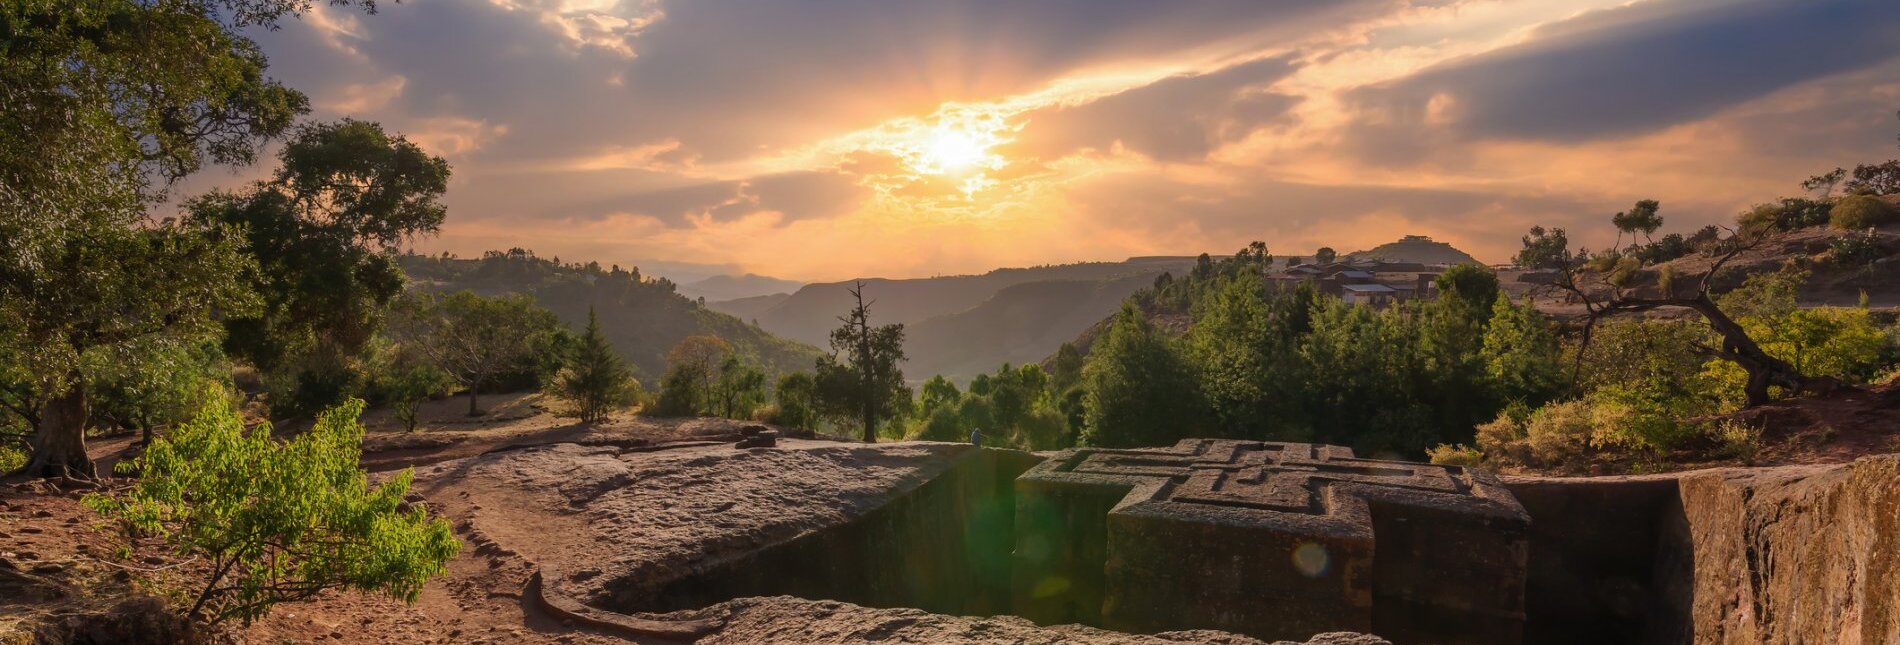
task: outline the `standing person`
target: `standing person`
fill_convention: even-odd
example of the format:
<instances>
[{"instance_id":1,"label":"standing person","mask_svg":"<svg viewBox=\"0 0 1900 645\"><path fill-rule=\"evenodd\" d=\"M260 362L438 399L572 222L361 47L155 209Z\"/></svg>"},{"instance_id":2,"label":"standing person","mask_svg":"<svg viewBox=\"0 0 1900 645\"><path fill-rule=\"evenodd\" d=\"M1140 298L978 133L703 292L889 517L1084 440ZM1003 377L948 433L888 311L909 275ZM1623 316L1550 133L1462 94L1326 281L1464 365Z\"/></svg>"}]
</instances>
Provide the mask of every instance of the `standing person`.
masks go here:
<instances>
[{"instance_id":1,"label":"standing person","mask_svg":"<svg viewBox=\"0 0 1900 645\"><path fill-rule=\"evenodd\" d=\"M980 447L982 444L983 435L979 429L973 428L970 437L971 444Z\"/></svg>"}]
</instances>

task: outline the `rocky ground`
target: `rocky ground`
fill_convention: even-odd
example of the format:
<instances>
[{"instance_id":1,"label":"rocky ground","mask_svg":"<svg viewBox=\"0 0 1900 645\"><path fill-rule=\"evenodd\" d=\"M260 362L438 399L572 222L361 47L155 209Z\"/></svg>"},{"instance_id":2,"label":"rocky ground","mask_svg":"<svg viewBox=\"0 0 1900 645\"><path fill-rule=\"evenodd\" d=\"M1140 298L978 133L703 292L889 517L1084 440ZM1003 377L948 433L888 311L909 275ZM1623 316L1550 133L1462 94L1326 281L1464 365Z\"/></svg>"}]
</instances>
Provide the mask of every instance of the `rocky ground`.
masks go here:
<instances>
[{"instance_id":1,"label":"rocky ground","mask_svg":"<svg viewBox=\"0 0 1900 645\"><path fill-rule=\"evenodd\" d=\"M432 511L452 520L465 548L413 603L352 593L327 593L312 601L286 604L252 626L232 626L214 640L251 643L568 643L683 642L600 627L547 608L527 586L536 571L548 572L548 595L595 602L613 595L611 587L672 579L696 562L732 555L855 517L936 475L967 445L918 443L872 446L824 440L784 439L777 450L738 450L718 440L736 436L741 423L717 420L661 421L634 418L585 428L549 414L531 397L506 397L485 405L492 414L474 421L453 411L457 400L435 406L433 424L411 434L372 414L364 461L374 471L419 464L412 493ZM166 552L154 543L129 544L78 501L88 489L16 480L0 483L0 642L115 642L171 636L162 607L205 576L203 563ZM831 601L778 597L740 599L669 619L710 618L714 628L697 643L819 643L910 642L1155 644L1183 642L1257 644L1256 640L1211 631L1137 636L1074 626L1041 628L1017 618L949 617L914 610L869 608ZM97 441L97 453L107 463L131 451L129 437ZM1327 635L1313 644L1360 645L1384 642L1364 636Z\"/></svg>"}]
</instances>

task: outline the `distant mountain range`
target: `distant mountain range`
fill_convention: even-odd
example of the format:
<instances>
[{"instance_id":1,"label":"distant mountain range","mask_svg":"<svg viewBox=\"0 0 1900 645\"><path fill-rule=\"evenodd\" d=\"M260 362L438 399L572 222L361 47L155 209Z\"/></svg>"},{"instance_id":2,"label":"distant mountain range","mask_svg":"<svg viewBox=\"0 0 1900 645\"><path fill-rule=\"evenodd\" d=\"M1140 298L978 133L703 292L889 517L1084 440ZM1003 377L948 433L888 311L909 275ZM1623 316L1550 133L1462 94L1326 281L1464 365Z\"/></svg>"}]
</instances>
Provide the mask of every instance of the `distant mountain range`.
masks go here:
<instances>
[{"instance_id":1,"label":"distant mountain range","mask_svg":"<svg viewBox=\"0 0 1900 645\"><path fill-rule=\"evenodd\" d=\"M957 379L992 370L1003 362L1032 362L1052 352L1082 329L1113 312L1121 300L1165 272L1181 273L1191 269L1196 258L1181 256L1131 258L1122 262L1098 262L996 270L983 274L910 279L864 279L864 293L870 301L874 324L902 323L907 326L907 375L919 380L938 373ZM756 322L760 328L782 337L825 347L839 316L852 306L848 290L855 281L807 284L789 295L758 296L708 303L707 308Z\"/></svg>"},{"instance_id":2,"label":"distant mountain range","mask_svg":"<svg viewBox=\"0 0 1900 645\"><path fill-rule=\"evenodd\" d=\"M805 283L748 273L741 275L719 275L678 285L677 292L689 298L703 298L709 301L723 301L779 294L788 294L800 288Z\"/></svg>"}]
</instances>

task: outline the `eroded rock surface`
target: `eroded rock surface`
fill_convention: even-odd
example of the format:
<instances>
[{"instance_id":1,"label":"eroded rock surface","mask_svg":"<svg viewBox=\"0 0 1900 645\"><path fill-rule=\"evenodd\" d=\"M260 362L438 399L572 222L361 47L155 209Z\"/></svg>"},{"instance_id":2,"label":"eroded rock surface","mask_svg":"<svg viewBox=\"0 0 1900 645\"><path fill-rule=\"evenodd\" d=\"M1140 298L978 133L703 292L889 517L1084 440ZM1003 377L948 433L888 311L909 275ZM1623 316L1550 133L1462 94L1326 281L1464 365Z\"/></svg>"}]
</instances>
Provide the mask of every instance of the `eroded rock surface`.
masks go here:
<instances>
[{"instance_id":1,"label":"eroded rock surface","mask_svg":"<svg viewBox=\"0 0 1900 645\"><path fill-rule=\"evenodd\" d=\"M798 643L811 645L852 644L869 642L1040 645L1072 644L1077 645L1268 645L1265 641L1222 632L1199 630L1136 635L1074 625L1039 627L1026 619L1010 616L984 618L940 615L913 609L875 609L840 602L780 596L733 600L708 610L725 615L725 629L696 642L700 645L735 645L759 643ZM1330 633L1315 636L1303 645L1392 645L1384 639L1360 634ZM1271 645L1302 645L1294 641L1276 641Z\"/></svg>"},{"instance_id":2,"label":"eroded rock surface","mask_svg":"<svg viewBox=\"0 0 1900 645\"><path fill-rule=\"evenodd\" d=\"M1867 457L1845 466L1728 469L1692 474L1681 479L1682 503L1694 549L1693 622L1695 644L1811 643L1871 644L1900 642L1900 456Z\"/></svg>"}]
</instances>

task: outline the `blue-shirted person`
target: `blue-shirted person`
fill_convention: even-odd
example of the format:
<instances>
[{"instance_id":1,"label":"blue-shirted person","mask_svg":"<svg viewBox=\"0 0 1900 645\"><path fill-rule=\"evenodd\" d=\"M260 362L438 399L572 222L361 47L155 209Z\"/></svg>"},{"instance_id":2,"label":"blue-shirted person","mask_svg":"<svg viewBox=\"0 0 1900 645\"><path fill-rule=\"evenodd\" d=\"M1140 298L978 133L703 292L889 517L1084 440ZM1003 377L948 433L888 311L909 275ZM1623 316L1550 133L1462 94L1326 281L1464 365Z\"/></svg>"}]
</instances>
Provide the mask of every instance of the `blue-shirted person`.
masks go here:
<instances>
[{"instance_id":1,"label":"blue-shirted person","mask_svg":"<svg viewBox=\"0 0 1900 645\"><path fill-rule=\"evenodd\" d=\"M982 444L983 435L980 430L973 428L970 437L970 444L977 446L981 446Z\"/></svg>"}]
</instances>

